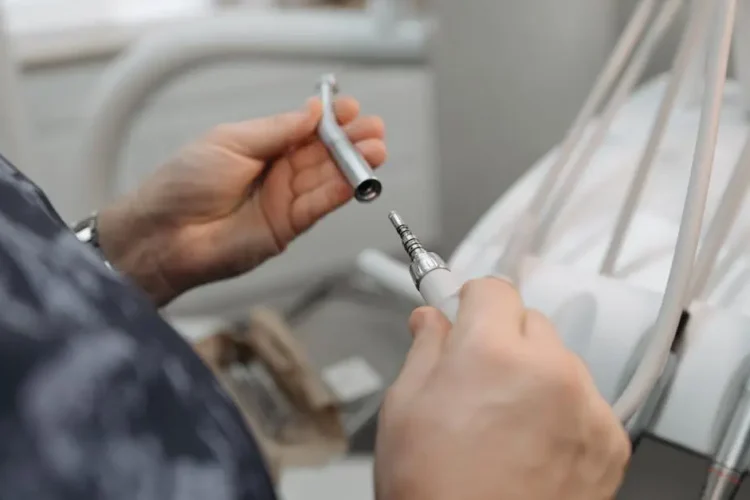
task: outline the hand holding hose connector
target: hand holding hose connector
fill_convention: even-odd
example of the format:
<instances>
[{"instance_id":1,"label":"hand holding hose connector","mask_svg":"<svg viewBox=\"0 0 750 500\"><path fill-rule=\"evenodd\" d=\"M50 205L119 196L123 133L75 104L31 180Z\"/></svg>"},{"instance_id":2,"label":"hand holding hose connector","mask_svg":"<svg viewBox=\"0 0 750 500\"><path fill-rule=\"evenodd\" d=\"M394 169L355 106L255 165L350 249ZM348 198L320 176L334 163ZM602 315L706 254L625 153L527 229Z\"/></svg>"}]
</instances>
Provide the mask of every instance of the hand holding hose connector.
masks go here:
<instances>
[{"instance_id":1,"label":"hand holding hose connector","mask_svg":"<svg viewBox=\"0 0 750 500\"><path fill-rule=\"evenodd\" d=\"M399 215L392 211L389 216L411 261L410 270L415 285L430 307L413 312L409 325L415 341L381 411L375 479L379 495L393 500L479 498L588 499L613 498L621 483L630 453L630 443L622 426L594 384L580 358L565 348L551 323L540 313L526 308L518 291L505 280L489 278L473 280L463 285L438 255L425 249ZM436 456L435 460L422 460L426 456ZM504 464L496 468L486 464Z\"/></svg>"},{"instance_id":2,"label":"hand holding hose connector","mask_svg":"<svg viewBox=\"0 0 750 500\"><path fill-rule=\"evenodd\" d=\"M375 176L373 170L356 148L349 140L346 134L338 124L333 106L335 94L339 91L334 74L328 74L321 77L318 86L322 103L323 113L318 129L318 135L321 140L328 150L337 166L354 189L354 196L360 202L371 202L378 198L382 191L382 184Z\"/></svg>"}]
</instances>

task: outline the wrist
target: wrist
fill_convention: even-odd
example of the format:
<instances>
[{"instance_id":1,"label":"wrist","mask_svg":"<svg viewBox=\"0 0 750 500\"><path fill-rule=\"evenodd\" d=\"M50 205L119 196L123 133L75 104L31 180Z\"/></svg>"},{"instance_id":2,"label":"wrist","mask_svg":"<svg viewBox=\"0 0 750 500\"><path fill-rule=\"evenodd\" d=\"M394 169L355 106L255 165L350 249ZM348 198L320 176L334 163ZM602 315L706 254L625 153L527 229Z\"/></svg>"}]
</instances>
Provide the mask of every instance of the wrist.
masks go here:
<instances>
[{"instance_id":1,"label":"wrist","mask_svg":"<svg viewBox=\"0 0 750 500\"><path fill-rule=\"evenodd\" d=\"M129 278L149 295L158 307L165 305L177 295L164 275L157 231L153 230L146 217L141 215L137 204L132 200L125 198L107 207L99 213L97 226L99 250L112 267Z\"/></svg>"}]
</instances>

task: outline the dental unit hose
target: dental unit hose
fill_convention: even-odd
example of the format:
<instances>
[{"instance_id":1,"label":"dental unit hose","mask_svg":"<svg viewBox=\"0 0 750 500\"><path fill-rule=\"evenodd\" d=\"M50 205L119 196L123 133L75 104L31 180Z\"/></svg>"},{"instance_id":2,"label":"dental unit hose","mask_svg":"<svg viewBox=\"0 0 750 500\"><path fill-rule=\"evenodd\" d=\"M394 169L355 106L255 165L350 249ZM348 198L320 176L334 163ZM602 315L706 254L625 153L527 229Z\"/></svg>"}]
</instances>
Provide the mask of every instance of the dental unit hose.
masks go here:
<instances>
[{"instance_id":1,"label":"dental unit hose","mask_svg":"<svg viewBox=\"0 0 750 500\"><path fill-rule=\"evenodd\" d=\"M698 245L700 240L702 224L714 160L725 81L735 18L737 0L722 0L715 14L717 23L710 50L710 58L706 76L706 89L704 93L698 132L689 182L673 260L663 300L654 326L650 344L632 378L613 406L614 411L623 422L629 421L646 400L665 369L676 334L681 315L684 311L690 292L690 282ZM690 23L699 22L707 12L711 15L715 0L699 0L703 9L696 8L692 13Z\"/></svg>"},{"instance_id":2,"label":"dental unit hose","mask_svg":"<svg viewBox=\"0 0 750 500\"><path fill-rule=\"evenodd\" d=\"M378 198L382 191L382 184L375 176L370 166L351 142L337 121L334 108L334 96L339 90L334 74L325 74L319 81L318 87L322 104L322 117L317 130L319 137L330 153L336 165L346 178L354 190L354 196L360 202L371 202Z\"/></svg>"},{"instance_id":3,"label":"dental unit hose","mask_svg":"<svg viewBox=\"0 0 750 500\"><path fill-rule=\"evenodd\" d=\"M451 272L441 257L435 253L427 251L397 213L393 210L389 215L389 219L400 236L403 246L410 258L411 262L409 269L413 282L427 304L440 310L451 322L455 322L458 309L461 284Z\"/></svg>"}]
</instances>

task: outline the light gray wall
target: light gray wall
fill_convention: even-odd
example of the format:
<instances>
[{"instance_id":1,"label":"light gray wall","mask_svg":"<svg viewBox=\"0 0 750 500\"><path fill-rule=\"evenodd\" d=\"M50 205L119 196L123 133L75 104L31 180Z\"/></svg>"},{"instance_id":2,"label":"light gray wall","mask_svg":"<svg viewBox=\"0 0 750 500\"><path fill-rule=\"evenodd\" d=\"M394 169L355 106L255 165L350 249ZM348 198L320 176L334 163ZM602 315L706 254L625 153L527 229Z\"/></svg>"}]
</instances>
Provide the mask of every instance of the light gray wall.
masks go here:
<instances>
[{"instance_id":1,"label":"light gray wall","mask_svg":"<svg viewBox=\"0 0 750 500\"><path fill-rule=\"evenodd\" d=\"M560 140L586 95L597 73L611 49L618 22L619 11L615 0L433 0L441 28L433 44L433 56L436 78L438 128L439 134L446 249L453 249L481 214L533 163Z\"/></svg>"}]
</instances>

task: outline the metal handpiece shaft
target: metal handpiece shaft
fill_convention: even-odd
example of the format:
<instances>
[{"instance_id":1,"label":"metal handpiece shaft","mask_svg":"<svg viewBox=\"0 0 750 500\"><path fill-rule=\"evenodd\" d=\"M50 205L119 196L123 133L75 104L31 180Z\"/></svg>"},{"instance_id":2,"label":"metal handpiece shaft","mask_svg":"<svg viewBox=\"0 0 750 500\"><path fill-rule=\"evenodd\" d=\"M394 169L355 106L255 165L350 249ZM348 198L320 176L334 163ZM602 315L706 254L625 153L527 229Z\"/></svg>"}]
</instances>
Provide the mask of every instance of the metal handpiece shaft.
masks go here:
<instances>
[{"instance_id":1,"label":"metal handpiece shaft","mask_svg":"<svg viewBox=\"0 0 750 500\"><path fill-rule=\"evenodd\" d=\"M318 85L323 111L322 117L317 130L319 137L328 150L337 166L354 189L355 198L361 202L369 202L378 198L382 191L382 183L375 177L371 167L348 138L346 134L338 123L334 108L334 96L338 90L334 74L323 75Z\"/></svg>"},{"instance_id":2,"label":"metal handpiece shaft","mask_svg":"<svg viewBox=\"0 0 750 500\"><path fill-rule=\"evenodd\" d=\"M416 237L406 225L398 214L394 211L389 213L389 218L401 238L404 248L412 261L414 261L417 255L422 252L426 253L426 251L422 245Z\"/></svg>"}]
</instances>

